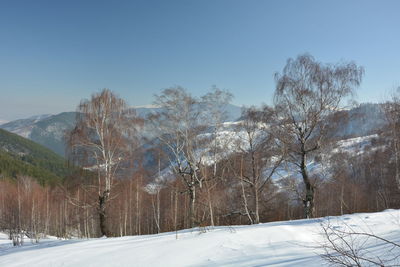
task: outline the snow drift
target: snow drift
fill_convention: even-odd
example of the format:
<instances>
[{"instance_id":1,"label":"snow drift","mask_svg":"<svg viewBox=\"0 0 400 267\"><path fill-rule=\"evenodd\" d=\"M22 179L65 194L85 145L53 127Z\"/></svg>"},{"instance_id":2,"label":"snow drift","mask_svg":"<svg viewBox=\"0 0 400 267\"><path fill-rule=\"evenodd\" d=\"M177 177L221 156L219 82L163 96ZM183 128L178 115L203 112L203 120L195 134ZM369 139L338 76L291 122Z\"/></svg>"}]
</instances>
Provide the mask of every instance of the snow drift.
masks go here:
<instances>
[{"instance_id":1,"label":"snow drift","mask_svg":"<svg viewBox=\"0 0 400 267\"><path fill-rule=\"evenodd\" d=\"M267 223L249 226L227 226L204 229L198 228L154 235L112 238L60 240L54 239L44 239L38 244L31 244L28 239L23 247L12 247L5 235L0 235L0 266L53 266L159 266L305 266L320 266L324 264L323 259L318 255L324 252L320 245L324 242L321 225L328 223L335 229L341 229L350 228L357 231L372 233L398 243L400 239L400 210L388 210L380 213L369 213L348 215L307 220L299 220ZM366 240L363 244L365 249L374 250L383 259L388 250L382 249L382 244L374 240Z\"/></svg>"}]
</instances>

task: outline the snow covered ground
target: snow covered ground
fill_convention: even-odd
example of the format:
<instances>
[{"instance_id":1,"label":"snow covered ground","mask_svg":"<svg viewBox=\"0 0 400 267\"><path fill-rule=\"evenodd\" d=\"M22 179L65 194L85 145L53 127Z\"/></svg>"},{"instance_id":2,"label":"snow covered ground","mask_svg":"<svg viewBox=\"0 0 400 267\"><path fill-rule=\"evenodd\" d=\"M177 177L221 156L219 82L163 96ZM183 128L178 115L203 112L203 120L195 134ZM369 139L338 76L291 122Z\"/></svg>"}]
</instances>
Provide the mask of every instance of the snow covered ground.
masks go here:
<instances>
[{"instance_id":1,"label":"snow covered ground","mask_svg":"<svg viewBox=\"0 0 400 267\"><path fill-rule=\"evenodd\" d=\"M5 235L0 235L0 266L42 266L46 267L65 266L200 266L322 266L326 264L317 253L323 252L319 245L323 240L321 235L322 229L320 225L329 223L335 229L341 229L350 228L356 231L366 231L400 243L400 210L388 210L380 213L367 213L308 220L300 220L268 223L250 226L216 227L205 232L194 229L179 231L176 239L176 233L172 232L155 235L92 239L88 240L62 240L50 239L42 240L40 244L34 245L28 242L22 247L11 247ZM375 240L367 240L363 245L375 251L381 256L387 251Z\"/></svg>"}]
</instances>

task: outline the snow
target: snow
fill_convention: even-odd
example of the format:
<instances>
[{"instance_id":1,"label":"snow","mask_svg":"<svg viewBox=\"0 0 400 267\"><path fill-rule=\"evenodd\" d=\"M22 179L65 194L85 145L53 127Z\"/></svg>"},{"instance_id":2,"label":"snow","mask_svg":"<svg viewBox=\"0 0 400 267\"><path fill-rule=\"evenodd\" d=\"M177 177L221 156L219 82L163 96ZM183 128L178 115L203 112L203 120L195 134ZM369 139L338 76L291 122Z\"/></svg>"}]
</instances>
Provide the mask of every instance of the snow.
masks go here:
<instances>
[{"instance_id":1,"label":"snow","mask_svg":"<svg viewBox=\"0 0 400 267\"><path fill-rule=\"evenodd\" d=\"M341 140L337 142L337 146L338 147L333 150L334 153L341 152L346 152L352 155L357 155L362 154L366 147L370 145L371 145L372 140L377 138L380 137L376 134L372 134L374 135L370 135L352 138Z\"/></svg>"},{"instance_id":2,"label":"snow","mask_svg":"<svg viewBox=\"0 0 400 267\"><path fill-rule=\"evenodd\" d=\"M47 118L53 115L54 114L41 114L39 115L35 115L28 118L28 120L32 120L34 124L35 123L38 122Z\"/></svg>"},{"instance_id":3,"label":"snow","mask_svg":"<svg viewBox=\"0 0 400 267\"><path fill-rule=\"evenodd\" d=\"M52 135L57 139L59 140L63 140L65 133L67 129L65 125L63 123L59 122L55 122L47 126L45 129L46 130L41 133L42 136L45 135L47 136Z\"/></svg>"},{"instance_id":4,"label":"snow","mask_svg":"<svg viewBox=\"0 0 400 267\"><path fill-rule=\"evenodd\" d=\"M26 119L21 119L2 124L0 121L1 128L2 128L8 131L12 132L25 138L29 138L36 123L49 117L53 115L50 114L41 114L43 115L38 115L32 116Z\"/></svg>"},{"instance_id":5,"label":"snow","mask_svg":"<svg viewBox=\"0 0 400 267\"><path fill-rule=\"evenodd\" d=\"M317 254L323 252L319 245L322 241L322 224L328 223L336 229L342 229L350 227L357 231L368 231L396 242L400 242L400 210L388 210L383 212L346 215L338 217L329 217L318 219L275 222L249 226L233 226L217 227L203 231L196 229L182 230L177 233L173 232L143 236L133 236L114 238L104 238L84 240L64 240L46 239L37 245L33 245L28 242L22 247L11 247L5 236L0 236L0 266L12 267L17 266L120 266L300 266L320 266L326 263ZM372 241L367 241L368 247L382 256L388 250L382 249L382 245Z\"/></svg>"},{"instance_id":6,"label":"snow","mask_svg":"<svg viewBox=\"0 0 400 267\"><path fill-rule=\"evenodd\" d=\"M315 161L311 156L307 164L308 171L311 176L315 175L323 179L330 178L331 176L331 164L329 161L329 155L340 153L345 153L351 156L358 156L364 154L369 146L372 151L385 148L382 146L372 145L372 141L379 138L379 134L373 134L371 135L363 136L345 139L337 141L333 146L332 149L327 152L320 154L323 160ZM295 177L300 183L302 180L301 173L297 172L298 168L292 164L288 163L287 164L277 169L276 173L272 176L272 180L278 182L277 185L280 186L279 183L282 179L289 177ZM268 173L268 167L265 172Z\"/></svg>"},{"instance_id":7,"label":"snow","mask_svg":"<svg viewBox=\"0 0 400 267\"><path fill-rule=\"evenodd\" d=\"M35 125L29 125L29 126L17 128L13 131L12 132L16 134L25 138L29 138L30 135L34 126Z\"/></svg>"}]
</instances>

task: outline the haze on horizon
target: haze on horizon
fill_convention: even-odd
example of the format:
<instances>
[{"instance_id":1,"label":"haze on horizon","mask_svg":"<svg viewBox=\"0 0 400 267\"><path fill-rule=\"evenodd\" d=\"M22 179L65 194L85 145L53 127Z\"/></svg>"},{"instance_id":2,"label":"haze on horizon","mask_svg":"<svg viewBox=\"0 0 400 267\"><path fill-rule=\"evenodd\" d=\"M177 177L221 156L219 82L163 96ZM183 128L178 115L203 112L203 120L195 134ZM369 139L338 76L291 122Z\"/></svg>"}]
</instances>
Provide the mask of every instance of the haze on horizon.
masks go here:
<instances>
[{"instance_id":1,"label":"haze on horizon","mask_svg":"<svg viewBox=\"0 0 400 267\"><path fill-rule=\"evenodd\" d=\"M288 58L307 52L321 62L334 63L341 61L354 61L365 68L365 76L357 97L358 102L381 102L400 82L400 52L399 19L400 2L395 0L381 1L320 1L316 0L294 1L239 1L235 0L175 1L71 1L61 2L40 0L36 1L2 1L0 8L0 102L0 120L13 120L39 114L56 113L74 110L80 101L103 88L110 88L133 106L152 104L154 94L159 93L161 89L177 85L183 86L195 95L202 95L214 85L234 93L234 105L257 105L270 102L275 88L274 73L281 71Z\"/></svg>"}]
</instances>

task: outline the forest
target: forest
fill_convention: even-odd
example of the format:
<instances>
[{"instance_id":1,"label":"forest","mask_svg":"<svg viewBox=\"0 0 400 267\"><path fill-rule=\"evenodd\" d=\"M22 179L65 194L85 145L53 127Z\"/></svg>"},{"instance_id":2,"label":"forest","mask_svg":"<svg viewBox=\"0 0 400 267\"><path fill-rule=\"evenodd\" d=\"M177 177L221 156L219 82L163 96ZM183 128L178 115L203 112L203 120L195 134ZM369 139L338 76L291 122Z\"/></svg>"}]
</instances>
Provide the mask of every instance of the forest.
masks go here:
<instances>
[{"instance_id":1,"label":"forest","mask_svg":"<svg viewBox=\"0 0 400 267\"><path fill-rule=\"evenodd\" d=\"M205 230L216 225L239 225L366 212L371 212L400 207L400 97L397 93L380 105L385 115L386 123L378 133L368 137L368 144L358 151L338 148L354 136L343 137L337 134L348 118L348 109L364 75L364 69L353 62L326 64L317 61L308 53L288 60L282 71L275 74L276 88L269 105L244 108L240 120L227 122L226 107L234 97L229 91L214 87L204 96L193 96L188 90L178 86L165 89L153 99L158 109L144 118L139 117L126 101L107 88L93 94L90 99L84 99L78 104L76 123L73 129L64 134L68 158L65 164L49 162L58 155L49 155L49 161L33 163L35 167L23 167L26 161L34 162L38 157L29 153L16 158L0 153L0 230L8 233L15 245L20 245L25 235L38 242L44 235L52 235L60 238L141 235L198 227Z\"/></svg>"}]
</instances>

